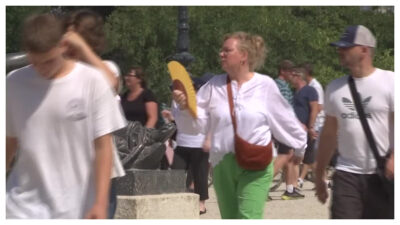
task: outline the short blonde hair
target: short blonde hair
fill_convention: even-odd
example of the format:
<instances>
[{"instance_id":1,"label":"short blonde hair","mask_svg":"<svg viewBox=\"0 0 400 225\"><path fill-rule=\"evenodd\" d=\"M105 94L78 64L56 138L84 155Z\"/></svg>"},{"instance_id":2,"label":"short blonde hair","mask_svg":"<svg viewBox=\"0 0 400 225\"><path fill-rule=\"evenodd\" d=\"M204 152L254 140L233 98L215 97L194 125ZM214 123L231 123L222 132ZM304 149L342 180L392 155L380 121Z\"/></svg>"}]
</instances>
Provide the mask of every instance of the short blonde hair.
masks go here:
<instances>
[{"instance_id":1,"label":"short blonde hair","mask_svg":"<svg viewBox=\"0 0 400 225\"><path fill-rule=\"evenodd\" d=\"M225 35L223 41L225 41L228 39L233 38L239 41L239 45L238 47L240 51L244 51L248 53L248 58L249 70L252 71L262 68L263 65L266 58L267 52L264 41L262 37L258 35L252 35L248 33L240 31L241 32L236 32L228 34Z\"/></svg>"}]
</instances>

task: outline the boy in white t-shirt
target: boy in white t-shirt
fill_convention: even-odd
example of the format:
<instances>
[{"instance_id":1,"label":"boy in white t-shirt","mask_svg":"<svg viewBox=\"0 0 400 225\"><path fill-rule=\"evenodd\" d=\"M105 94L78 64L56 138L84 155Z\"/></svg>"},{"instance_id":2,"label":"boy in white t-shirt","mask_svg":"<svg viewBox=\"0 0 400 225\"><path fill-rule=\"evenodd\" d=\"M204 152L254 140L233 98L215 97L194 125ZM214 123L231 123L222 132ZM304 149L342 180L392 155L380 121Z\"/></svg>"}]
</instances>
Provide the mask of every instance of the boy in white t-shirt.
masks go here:
<instances>
[{"instance_id":1,"label":"boy in white t-shirt","mask_svg":"<svg viewBox=\"0 0 400 225\"><path fill-rule=\"evenodd\" d=\"M348 83L349 75L353 78L362 103L368 124L371 128L380 157L389 156L386 165L386 177L394 180L394 73L373 67L373 57L376 40L372 33L365 27L361 25L348 27L338 42L330 43L338 48L338 52L342 66L350 70L351 74L332 81L327 87L325 97L325 111L326 115L325 122L321 135L317 158L316 179L316 193L320 202L325 203L328 196L324 176L325 168L337 147L339 154L336 165L336 170L333 180L331 218L359 219L363 218L370 219L394 219L394 197L386 192L379 177L376 173L376 161L365 134L355 107Z\"/></svg>"},{"instance_id":2,"label":"boy in white t-shirt","mask_svg":"<svg viewBox=\"0 0 400 225\"><path fill-rule=\"evenodd\" d=\"M85 64L68 59L63 56L67 49L66 45L61 41L64 33L60 21L51 15L44 14L31 16L25 22L23 32L23 45L28 54L30 65L10 73L6 82L6 160L8 169L14 156L16 155L15 163L7 181L6 218L48 219L53 218L107 218L107 209L112 160L112 141L111 132L122 128L127 124L120 112L111 88L99 70Z\"/></svg>"}]
</instances>

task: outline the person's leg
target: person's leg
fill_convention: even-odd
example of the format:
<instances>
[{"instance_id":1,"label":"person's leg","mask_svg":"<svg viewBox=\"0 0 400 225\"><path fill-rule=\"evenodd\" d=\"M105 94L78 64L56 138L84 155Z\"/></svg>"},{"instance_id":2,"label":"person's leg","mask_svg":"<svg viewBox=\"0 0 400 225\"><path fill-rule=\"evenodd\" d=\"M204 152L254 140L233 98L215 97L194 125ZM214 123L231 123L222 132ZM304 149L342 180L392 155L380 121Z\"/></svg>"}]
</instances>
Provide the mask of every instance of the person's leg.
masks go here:
<instances>
[{"instance_id":1,"label":"person's leg","mask_svg":"<svg viewBox=\"0 0 400 225\"><path fill-rule=\"evenodd\" d=\"M216 194L220 213L222 219L236 219L238 214L238 208L237 185L237 175L240 171L235 158L234 154L230 153L225 155L223 159L213 168L213 181L214 187Z\"/></svg>"},{"instance_id":2,"label":"person's leg","mask_svg":"<svg viewBox=\"0 0 400 225\"><path fill-rule=\"evenodd\" d=\"M293 155L293 149L290 147L278 142L278 147L277 149L278 155L274 161L273 163L274 165L274 177L278 174L283 167L287 164Z\"/></svg>"},{"instance_id":3,"label":"person's leg","mask_svg":"<svg viewBox=\"0 0 400 225\"><path fill-rule=\"evenodd\" d=\"M298 178L302 180L300 181L303 181L307 175L309 171L309 169L312 169L312 166L315 161L315 151L314 147L315 143L315 139L312 139L308 138L307 147L304 155L303 162L303 166L300 177Z\"/></svg>"},{"instance_id":4,"label":"person's leg","mask_svg":"<svg viewBox=\"0 0 400 225\"><path fill-rule=\"evenodd\" d=\"M331 207L331 219L361 219L363 211L362 190L360 179L360 175L337 170L333 176L332 202Z\"/></svg>"},{"instance_id":5,"label":"person's leg","mask_svg":"<svg viewBox=\"0 0 400 225\"><path fill-rule=\"evenodd\" d=\"M190 149L181 146L177 146L174 153L172 165L171 164L171 169L175 169L186 170L187 172L186 183L186 187L189 192L190 192L190 183L192 182L191 173L189 169L190 163L189 165L190 159Z\"/></svg>"},{"instance_id":6,"label":"person's leg","mask_svg":"<svg viewBox=\"0 0 400 225\"><path fill-rule=\"evenodd\" d=\"M299 174L299 165L294 163L292 159L288 162L287 166L286 179L286 191L282 194L281 198L284 200L288 200L299 199L306 197L297 189L297 182Z\"/></svg>"},{"instance_id":7,"label":"person's leg","mask_svg":"<svg viewBox=\"0 0 400 225\"><path fill-rule=\"evenodd\" d=\"M303 182L306 176L309 171L309 169L312 167L308 164L303 164L303 165L299 179L301 179Z\"/></svg>"},{"instance_id":8,"label":"person's leg","mask_svg":"<svg viewBox=\"0 0 400 225\"><path fill-rule=\"evenodd\" d=\"M273 163L274 165L274 178L286 164L289 160L289 159L288 155L282 154L278 154L278 155L275 159Z\"/></svg>"},{"instance_id":9,"label":"person's leg","mask_svg":"<svg viewBox=\"0 0 400 225\"><path fill-rule=\"evenodd\" d=\"M113 219L116 211L117 205L117 198L116 187L115 180L113 179L111 179L110 184L109 200L108 215L108 219Z\"/></svg>"},{"instance_id":10,"label":"person's leg","mask_svg":"<svg viewBox=\"0 0 400 225\"><path fill-rule=\"evenodd\" d=\"M193 175L192 166L189 160L188 162L187 177L186 181L186 185L187 189L191 192L194 192L194 188L195 188L194 184L194 180Z\"/></svg>"},{"instance_id":11,"label":"person's leg","mask_svg":"<svg viewBox=\"0 0 400 225\"><path fill-rule=\"evenodd\" d=\"M189 154L188 156L187 150L185 147L177 146L174 153L173 161L171 167L171 169L182 169L187 170L188 168Z\"/></svg>"},{"instance_id":12,"label":"person's leg","mask_svg":"<svg viewBox=\"0 0 400 225\"><path fill-rule=\"evenodd\" d=\"M200 198L200 210L201 212L205 212L206 208L205 207L205 200L209 199L208 192L208 175L209 165L208 161L209 157L209 153L205 152L200 148L194 148L196 149L192 149L191 166L191 170L193 175L194 185L194 193L195 193L199 194Z\"/></svg>"},{"instance_id":13,"label":"person's leg","mask_svg":"<svg viewBox=\"0 0 400 225\"><path fill-rule=\"evenodd\" d=\"M265 200L268 195L270 185L272 181L273 177L273 167L272 162L266 169L259 171L254 171L242 170L238 178L238 201L239 205L238 218L243 219L263 219L264 213Z\"/></svg>"},{"instance_id":14,"label":"person's leg","mask_svg":"<svg viewBox=\"0 0 400 225\"><path fill-rule=\"evenodd\" d=\"M290 192L293 190L293 180L295 179L294 176L295 171L294 166L295 166L293 162L291 161L290 160L287 164L285 172L286 172L285 176L286 188L287 186L286 190ZM287 189L289 188L290 190Z\"/></svg>"},{"instance_id":15,"label":"person's leg","mask_svg":"<svg viewBox=\"0 0 400 225\"><path fill-rule=\"evenodd\" d=\"M292 171L293 175L291 180L291 184L296 188L298 187L297 182L297 181L299 177L299 164L293 164Z\"/></svg>"}]
</instances>

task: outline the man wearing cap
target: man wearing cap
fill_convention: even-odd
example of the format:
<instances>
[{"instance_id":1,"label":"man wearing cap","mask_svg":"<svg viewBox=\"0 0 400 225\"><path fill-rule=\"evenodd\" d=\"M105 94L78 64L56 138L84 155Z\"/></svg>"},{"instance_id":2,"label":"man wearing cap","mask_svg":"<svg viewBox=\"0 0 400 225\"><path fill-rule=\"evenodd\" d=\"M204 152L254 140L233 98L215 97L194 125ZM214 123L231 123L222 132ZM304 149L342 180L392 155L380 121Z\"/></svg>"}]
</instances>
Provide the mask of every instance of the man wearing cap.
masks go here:
<instances>
[{"instance_id":1,"label":"man wearing cap","mask_svg":"<svg viewBox=\"0 0 400 225\"><path fill-rule=\"evenodd\" d=\"M394 196L388 197L376 172L376 161L365 134L355 107L348 83L348 78L353 78L362 103L367 120L373 134L378 151L381 156L387 156L385 176L390 179L394 179L394 73L373 67L373 58L376 41L372 33L365 27L361 25L347 27L340 40L330 44L337 47L341 65L349 70L350 74L333 81L327 86L325 97L325 110L326 116L318 150L316 173L316 195L321 203L325 203L328 197L327 187L324 178L325 169L337 146L339 154L333 179L331 218L351 219L394 218Z\"/></svg>"}]
</instances>

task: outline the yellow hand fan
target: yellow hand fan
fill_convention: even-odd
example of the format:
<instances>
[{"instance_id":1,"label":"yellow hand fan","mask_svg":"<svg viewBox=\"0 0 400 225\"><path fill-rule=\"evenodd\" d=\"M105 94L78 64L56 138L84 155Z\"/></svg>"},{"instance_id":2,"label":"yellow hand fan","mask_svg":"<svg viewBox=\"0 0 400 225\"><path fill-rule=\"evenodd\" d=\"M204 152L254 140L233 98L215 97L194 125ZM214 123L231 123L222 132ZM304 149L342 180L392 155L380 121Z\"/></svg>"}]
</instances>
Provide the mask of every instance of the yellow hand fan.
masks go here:
<instances>
[{"instance_id":1,"label":"yellow hand fan","mask_svg":"<svg viewBox=\"0 0 400 225\"><path fill-rule=\"evenodd\" d=\"M173 82L173 89L183 91L186 96L187 101L188 109L190 113L193 118L197 118L197 112L196 93L193 86L192 81L187 71L186 70L179 62L175 61L170 61L168 64L168 68L171 78Z\"/></svg>"}]
</instances>

